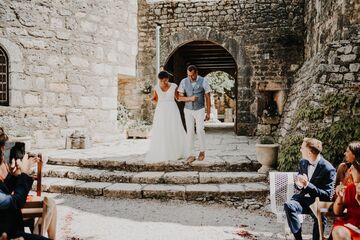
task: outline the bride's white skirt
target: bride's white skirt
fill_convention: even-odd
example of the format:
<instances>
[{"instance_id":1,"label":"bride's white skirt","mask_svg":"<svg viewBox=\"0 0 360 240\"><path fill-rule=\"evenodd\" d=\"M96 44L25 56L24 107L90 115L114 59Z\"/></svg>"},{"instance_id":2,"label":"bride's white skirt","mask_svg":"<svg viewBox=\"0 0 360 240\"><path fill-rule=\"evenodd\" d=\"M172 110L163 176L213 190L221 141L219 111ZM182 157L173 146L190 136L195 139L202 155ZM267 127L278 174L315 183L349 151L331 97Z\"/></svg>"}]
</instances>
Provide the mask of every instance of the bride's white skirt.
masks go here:
<instances>
[{"instance_id":1,"label":"bride's white skirt","mask_svg":"<svg viewBox=\"0 0 360 240\"><path fill-rule=\"evenodd\" d=\"M158 102L155 112L153 122L151 133L151 138L150 147L145 159L146 163L165 162L176 160L184 157L185 141L185 135L186 135L181 119L179 110L175 101L165 101L163 102Z\"/></svg>"}]
</instances>

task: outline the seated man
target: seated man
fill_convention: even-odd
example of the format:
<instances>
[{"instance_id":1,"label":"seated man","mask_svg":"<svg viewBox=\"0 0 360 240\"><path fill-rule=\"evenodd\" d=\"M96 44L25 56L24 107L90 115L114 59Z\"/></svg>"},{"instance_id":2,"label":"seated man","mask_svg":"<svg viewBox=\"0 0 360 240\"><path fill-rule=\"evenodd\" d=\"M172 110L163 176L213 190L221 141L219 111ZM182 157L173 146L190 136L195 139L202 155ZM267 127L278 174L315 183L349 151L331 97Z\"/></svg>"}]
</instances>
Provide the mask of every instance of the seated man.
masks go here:
<instances>
[{"instance_id":1,"label":"seated man","mask_svg":"<svg viewBox=\"0 0 360 240\"><path fill-rule=\"evenodd\" d=\"M8 139L7 135L4 133L2 128L0 128L0 234L5 233L9 239L20 237L26 239L48 239L43 237L25 233L23 219L21 209L25 204L27 196L32 187L33 182L33 178L29 176L31 169L39 158L31 157L30 159L26 153L24 157L21 161L19 160L12 162L13 174L10 173L8 165L4 161L4 149L5 143Z\"/></svg>"},{"instance_id":2,"label":"seated man","mask_svg":"<svg viewBox=\"0 0 360 240\"><path fill-rule=\"evenodd\" d=\"M296 181L296 185L300 192L299 194L295 194L292 199L284 204L285 211L290 229L296 240L302 240L301 229L301 224L298 215L301 214L310 214L314 220L313 231L313 239L319 239L319 229L316 217L312 212L309 207L314 202L316 197L320 197L320 201L329 201L332 194L335 181L336 171L334 167L320 154L322 150L322 144L319 140L311 138L304 138L300 151L302 155L302 159L299 164L299 170ZM326 223L324 218L324 220L324 226Z\"/></svg>"}]
</instances>

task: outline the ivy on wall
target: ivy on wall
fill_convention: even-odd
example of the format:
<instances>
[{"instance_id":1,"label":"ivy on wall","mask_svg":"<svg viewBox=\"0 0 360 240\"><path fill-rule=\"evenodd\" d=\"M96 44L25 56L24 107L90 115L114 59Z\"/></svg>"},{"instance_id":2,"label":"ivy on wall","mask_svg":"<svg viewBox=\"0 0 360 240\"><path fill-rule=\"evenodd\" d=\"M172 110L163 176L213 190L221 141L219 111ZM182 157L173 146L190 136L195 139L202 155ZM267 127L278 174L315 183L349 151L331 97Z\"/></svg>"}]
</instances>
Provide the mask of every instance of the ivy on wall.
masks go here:
<instances>
[{"instance_id":1,"label":"ivy on wall","mask_svg":"<svg viewBox=\"0 0 360 240\"><path fill-rule=\"evenodd\" d=\"M304 137L311 137L319 139L323 142L323 156L336 167L344 158L344 153L349 142L356 140L360 140L360 92L354 91L341 92L328 94L321 97L320 101L316 104L311 101L305 101L303 105L298 109L292 124L292 131L301 132L296 135L290 134L283 140L283 144L280 151L278 163L278 169L282 171L295 171L301 156L299 149Z\"/></svg>"}]
</instances>

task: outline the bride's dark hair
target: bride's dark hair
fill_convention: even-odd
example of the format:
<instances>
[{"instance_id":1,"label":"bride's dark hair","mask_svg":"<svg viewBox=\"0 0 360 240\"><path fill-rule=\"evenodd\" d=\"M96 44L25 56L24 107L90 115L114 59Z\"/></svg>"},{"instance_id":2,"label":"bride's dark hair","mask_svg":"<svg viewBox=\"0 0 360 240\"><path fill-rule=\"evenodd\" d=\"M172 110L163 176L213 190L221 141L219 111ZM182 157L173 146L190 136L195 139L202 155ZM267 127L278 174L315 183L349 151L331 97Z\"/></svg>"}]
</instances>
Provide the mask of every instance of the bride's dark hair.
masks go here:
<instances>
[{"instance_id":1,"label":"bride's dark hair","mask_svg":"<svg viewBox=\"0 0 360 240\"><path fill-rule=\"evenodd\" d=\"M169 79L170 78L170 74L166 71L160 71L158 75L159 80L160 79L167 78Z\"/></svg>"}]
</instances>

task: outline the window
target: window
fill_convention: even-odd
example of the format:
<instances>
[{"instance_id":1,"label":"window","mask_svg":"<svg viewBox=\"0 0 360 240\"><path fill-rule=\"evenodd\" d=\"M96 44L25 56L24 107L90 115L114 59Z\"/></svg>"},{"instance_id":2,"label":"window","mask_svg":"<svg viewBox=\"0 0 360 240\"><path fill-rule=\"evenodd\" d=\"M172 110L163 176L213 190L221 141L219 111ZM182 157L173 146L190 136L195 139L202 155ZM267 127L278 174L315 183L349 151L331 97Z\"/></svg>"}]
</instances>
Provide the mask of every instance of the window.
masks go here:
<instances>
[{"instance_id":1,"label":"window","mask_svg":"<svg viewBox=\"0 0 360 240\"><path fill-rule=\"evenodd\" d=\"M0 47L0 106L9 106L9 83L8 64L8 58L4 49Z\"/></svg>"}]
</instances>

